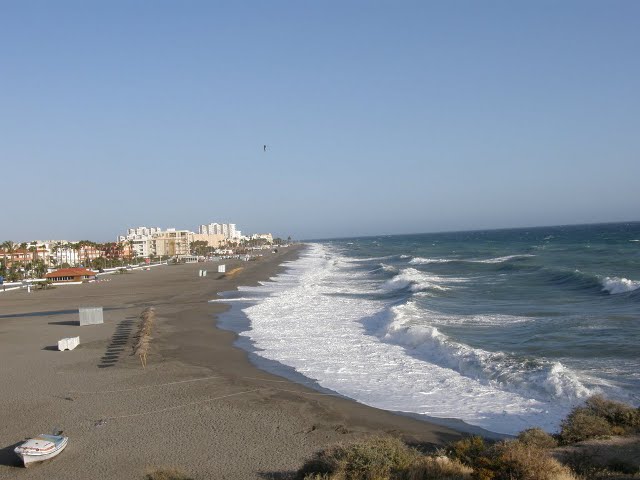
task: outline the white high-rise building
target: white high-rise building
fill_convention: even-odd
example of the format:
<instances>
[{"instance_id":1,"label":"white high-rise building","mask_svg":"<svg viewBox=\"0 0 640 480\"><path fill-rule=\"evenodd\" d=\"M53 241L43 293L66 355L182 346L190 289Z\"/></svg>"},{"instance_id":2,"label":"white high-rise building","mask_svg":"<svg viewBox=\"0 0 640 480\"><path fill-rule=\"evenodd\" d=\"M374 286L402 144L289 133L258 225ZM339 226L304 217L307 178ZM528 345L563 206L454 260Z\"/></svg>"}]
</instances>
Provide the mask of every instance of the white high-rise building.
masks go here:
<instances>
[{"instance_id":1,"label":"white high-rise building","mask_svg":"<svg viewBox=\"0 0 640 480\"><path fill-rule=\"evenodd\" d=\"M222 224L213 222L207 225L200 225L197 231L201 234L212 235L223 235L225 238L230 239L237 238L238 232L236 229L236 224L224 223Z\"/></svg>"}]
</instances>

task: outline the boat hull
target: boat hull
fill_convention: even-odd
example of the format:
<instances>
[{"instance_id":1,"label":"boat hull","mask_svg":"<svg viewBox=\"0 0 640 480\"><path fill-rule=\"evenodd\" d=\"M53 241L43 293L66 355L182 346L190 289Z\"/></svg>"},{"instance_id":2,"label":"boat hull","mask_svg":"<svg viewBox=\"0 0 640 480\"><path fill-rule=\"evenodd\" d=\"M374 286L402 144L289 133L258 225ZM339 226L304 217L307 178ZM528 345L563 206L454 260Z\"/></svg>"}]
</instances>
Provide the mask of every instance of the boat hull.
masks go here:
<instances>
[{"instance_id":1,"label":"boat hull","mask_svg":"<svg viewBox=\"0 0 640 480\"><path fill-rule=\"evenodd\" d=\"M21 460L25 468L31 465L31 464L43 461L48 460L57 456L64 450L67 445L68 441L68 437L63 437L59 444L56 445L56 448L49 452L25 452L22 447L18 447L14 450L15 452Z\"/></svg>"}]
</instances>

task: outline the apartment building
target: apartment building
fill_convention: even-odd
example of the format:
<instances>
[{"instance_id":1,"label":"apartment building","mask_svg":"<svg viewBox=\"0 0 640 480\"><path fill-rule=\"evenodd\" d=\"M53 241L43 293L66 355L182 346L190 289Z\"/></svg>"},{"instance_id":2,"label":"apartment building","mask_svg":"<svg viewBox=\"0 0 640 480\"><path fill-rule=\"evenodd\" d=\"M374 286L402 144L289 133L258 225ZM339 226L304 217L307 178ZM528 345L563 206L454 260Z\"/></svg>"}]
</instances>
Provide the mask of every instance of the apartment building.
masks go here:
<instances>
[{"instance_id":1,"label":"apartment building","mask_svg":"<svg viewBox=\"0 0 640 480\"><path fill-rule=\"evenodd\" d=\"M216 222L205 225L200 225L198 231L199 234L217 235L223 235L227 239L235 239L241 237L241 232L236 229L236 224L228 223L221 223L214 223Z\"/></svg>"}]
</instances>

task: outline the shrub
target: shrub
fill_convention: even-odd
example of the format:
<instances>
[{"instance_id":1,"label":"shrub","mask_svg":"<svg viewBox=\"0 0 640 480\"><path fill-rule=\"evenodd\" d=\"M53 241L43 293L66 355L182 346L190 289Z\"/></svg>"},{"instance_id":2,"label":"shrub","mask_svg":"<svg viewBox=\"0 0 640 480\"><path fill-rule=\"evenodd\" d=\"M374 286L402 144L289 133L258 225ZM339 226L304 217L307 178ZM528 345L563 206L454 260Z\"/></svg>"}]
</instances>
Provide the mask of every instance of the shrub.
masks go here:
<instances>
[{"instance_id":1,"label":"shrub","mask_svg":"<svg viewBox=\"0 0 640 480\"><path fill-rule=\"evenodd\" d=\"M493 480L576 480L570 469L551 457L548 452L539 448L530 446L519 440L502 442L493 446L488 453L489 462Z\"/></svg>"},{"instance_id":2,"label":"shrub","mask_svg":"<svg viewBox=\"0 0 640 480\"><path fill-rule=\"evenodd\" d=\"M446 449L447 454L452 458L458 460L464 464L473 467L478 463L477 460L483 456L487 449L484 440L478 436L473 436L451 443Z\"/></svg>"},{"instance_id":3,"label":"shrub","mask_svg":"<svg viewBox=\"0 0 640 480\"><path fill-rule=\"evenodd\" d=\"M460 461L443 456L423 456L416 459L408 468L403 479L410 480L460 480L470 478L473 471L473 469L461 463Z\"/></svg>"},{"instance_id":4,"label":"shrub","mask_svg":"<svg viewBox=\"0 0 640 480\"><path fill-rule=\"evenodd\" d=\"M615 427L620 427L624 432L628 433L640 430L640 410L620 402L609 400L600 395L591 396L586 402L584 406L588 409L595 415L604 419L611 425Z\"/></svg>"},{"instance_id":5,"label":"shrub","mask_svg":"<svg viewBox=\"0 0 640 480\"><path fill-rule=\"evenodd\" d=\"M338 445L318 453L299 470L298 477L308 479L381 480L392 479L400 479L403 471L418 458L419 454L416 450L412 449L399 440L391 437L374 437L369 439L349 445Z\"/></svg>"},{"instance_id":6,"label":"shrub","mask_svg":"<svg viewBox=\"0 0 640 480\"><path fill-rule=\"evenodd\" d=\"M518 436L518 441L527 446L542 449L549 449L557 447L558 443L556 439L552 436L540 428L536 427L537 428L532 428L522 431Z\"/></svg>"},{"instance_id":7,"label":"shrub","mask_svg":"<svg viewBox=\"0 0 640 480\"><path fill-rule=\"evenodd\" d=\"M559 434L559 439L562 444L569 444L578 442L592 438L609 436L613 433L611 426L606 419L596 415L587 407L576 407L561 424L561 430Z\"/></svg>"},{"instance_id":8,"label":"shrub","mask_svg":"<svg viewBox=\"0 0 640 480\"><path fill-rule=\"evenodd\" d=\"M173 468L160 468L150 472L145 475L145 480L194 480L177 469Z\"/></svg>"}]
</instances>

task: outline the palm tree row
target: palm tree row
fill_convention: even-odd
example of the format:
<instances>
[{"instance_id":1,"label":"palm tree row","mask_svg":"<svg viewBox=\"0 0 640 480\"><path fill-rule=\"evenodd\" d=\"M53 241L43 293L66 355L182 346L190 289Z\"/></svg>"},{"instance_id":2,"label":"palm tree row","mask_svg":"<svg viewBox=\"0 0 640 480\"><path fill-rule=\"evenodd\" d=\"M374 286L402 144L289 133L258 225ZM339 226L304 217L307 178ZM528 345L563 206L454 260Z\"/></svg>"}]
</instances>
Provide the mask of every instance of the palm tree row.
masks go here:
<instances>
[{"instance_id":1,"label":"palm tree row","mask_svg":"<svg viewBox=\"0 0 640 480\"><path fill-rule=\"evenodd\" d=\"M39 258L37 246L25 242L18 244L12 241L5 241L0 244L0 249L4 254L0 259L0 276L9 281L17 281L27 278L40 278L46 274L48 264L61 268L79 265L89 268L101 269L105 268L123 266L131 262L139 263L143 259L136 259L135 254L130 257L125 255L125 244L113 242L100 243L87 240L81 240L74 243L60 241L52 243L49 258ZM19 260L18 251L31 251L31 257L28 261L24 258ZM133 246L129 241L129 247Z\"/></svg>"}]
</instances>

